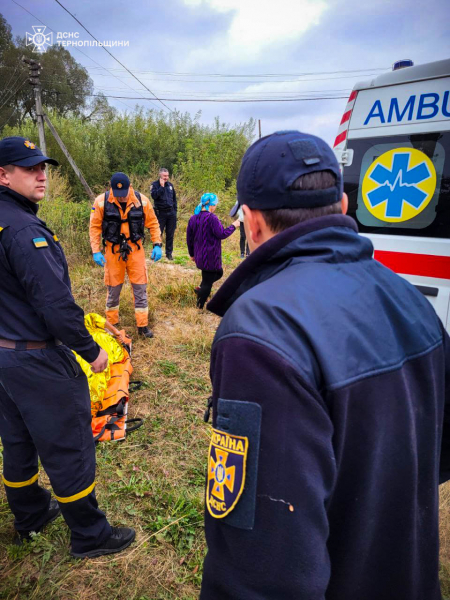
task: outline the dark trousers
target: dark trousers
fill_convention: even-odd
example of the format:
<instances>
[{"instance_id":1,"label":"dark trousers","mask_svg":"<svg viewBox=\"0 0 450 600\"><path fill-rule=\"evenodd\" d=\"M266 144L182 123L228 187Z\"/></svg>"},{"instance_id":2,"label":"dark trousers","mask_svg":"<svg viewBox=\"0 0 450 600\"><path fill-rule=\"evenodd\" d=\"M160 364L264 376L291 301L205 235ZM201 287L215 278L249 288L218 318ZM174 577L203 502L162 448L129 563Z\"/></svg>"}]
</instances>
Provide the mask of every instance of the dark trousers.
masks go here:
<instances>
[{"instance_id":1,"label":"dark trousers","mask_svg":"<svg viewBox=\"0 0 450 600\"><path fill-rule=\"evenodd\" d=\"M0 349L0 435L3 445L3 480L9 505L15 517L15 529L19 531L32 531L40 528L44 522L50 499L50 492L39 486L37 479L38 469L38 455L48 476L63 515L71 531L72 551L79 552L92 549L111 535L111 528L103 512L99 510L94 491L95 475L95 447L92 434L90 396L86 377L71 351L65 345L48 349L24 351Z\"/></svg>"},{"instance_id":2,"label":"dark trousers","mask_svg":"<svg viewBox=\"0 0 450 600\"><path fill-rule=\"evenodd\" d=\"M155 210L157 216L161 232L161 237L165 231L166 232L165 249L166 256L171 256L173 252L173 240L177 222L177 215L175 211L171 211Z\"/></svg>"},{"instance_id":3,"label":"dark trousers","mask_svg":"<svg viewBox=\"0 0 450 600\"><path fill-rule=\"evenodd\" d=\"M197 292L197 304L198 308L202 308L210 295L213 283L219 280L223 275L223 269L218 270L210 271L202 270L202 281L200 286Z\"/></svg>"},{"instance_id":4,"label":"dark trousers","mask_svg":"<svg viewBox=\"0 0 450 600\"><path fill-rule=\"evenodd\" d=\"M249 247L247 243L246 245L246 236L243 222L240 222L240 249L241 255L247 254L246 255L248 256L250 252L249 251Z\"/></svg>"}]
</instances>

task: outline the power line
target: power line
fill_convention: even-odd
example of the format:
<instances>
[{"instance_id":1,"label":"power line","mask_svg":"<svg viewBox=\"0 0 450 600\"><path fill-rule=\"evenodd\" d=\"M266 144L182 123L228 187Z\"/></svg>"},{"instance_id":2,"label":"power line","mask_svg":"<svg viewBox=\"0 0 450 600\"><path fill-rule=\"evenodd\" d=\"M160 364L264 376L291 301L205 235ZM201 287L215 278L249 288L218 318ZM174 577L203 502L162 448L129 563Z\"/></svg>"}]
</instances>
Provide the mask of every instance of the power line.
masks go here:
<instances>
[{"instance_id":1,"label":"power line","mask_svg":"<svg viewBox=\"0 0 450 600\"><path fill-rule=\"evenodd\" d=\"M16 106L12 107L12 111L10 115L6 121L1 126L0 124L0 129L3 130L3 128L7 125L14 114L16 110ZM23 86L26 83L27 79L27 77L17 89L16 89L14 93L17 93ZM1 110L6 103L5 101L0 107Z\"/></svg>"},{"instance_id":2,"label":"power line","mask_svg":"<svg viewBox=\"0 0 450 600\"><path fill-rule=\"evenodd\" d=\"M235 77L238 81L220 79L215 81L205 80L156 79L154 80L196 83L204 82L209 83L248 83L255 84L259 81L242 79L246 77L261 77L268 78L273 83L302 83L306 81L320 81L336 79L353 78L359 73L365 73L367 77L375 73L367 73L368 69L355 69L351 70L328 71L322 72L307 72L295 74L289 73L275 74L271 73L250 75L246 74L239 74L207 73L199 74L186 72L186 73L150 71L136 71L136 72L160 74L167 75L171 77L187 76L200 77ZM98 65L98 67L86 67L90 69L102 69L123 83L130 89L139 93L111 71L126 71L144 87L169 110L171 110L162 100L168 101L185 102L201 101L206 102L268 102L312 100L345 98L346 97L317 96L310 98L288 98L285 94L295 94L305 96L301 91L289 91L277 92L273 91L261 92L253 92L253 95L283 94L283 98L267 98L241 99L236 97L230 99L218 97L214 98L194 97L204 93L210 95L210 93L201 91L188 94L194 98L160 98L141 81L135 74L112 55L106 47L102 46L123 69L107 69L77 48L83 54ZM86 97L102 97L114 99L131 108L120 100L143 100L152 102L152 98L111 95L99 94L87 94ZM353 73L342 77L333 77L318 79L308 79L280 80L275 78L290 76L302 77L310 75L331 74L344 74ZM84 25L67 9L58 0L54 0L95 40L99 42ZM321 90L313 91L304 90L308 93L322 93L326 94L335 93L335 90ZM38 18L14 0L11 0L35 18ZM252 92L237 92L236 96L250 95ZM386 69L377 67L370 71L380 71ZM175 91L168 91L157 93L178 93ZM99 86L94 86L96 90L102 90ZM101 72L96 75L105 76ZM43 25L47 25L38 19ZM64 93L54 91L52 93ZM103 88L107 90L114 88Z\"/></svg>"},{"instance_id":3,"label":"power line","mask_svg":"<svg viewBox=\"0 0 450 600\"><path fill-rule=\"evenodd\" d=\"M233 80L203 80L181 79L173 80L175 79L165 79L153 78L148 81L159 81L179 83L179 82L188 83L208 83L209 85L214 84L230 83L237 84L247 83L252 84L263 84L268 83L268 81L260 80L241 80L237 81ZM346 79L355 79L355 75L345 75L337 77L314 78L306 79L296 79L274 80L269 82L274 84L279 83L302 83L312 81L326 81ZM363 77L372 77L376 73L366 73ZM97 73L96 76L106 76L100 73ZM123 76L124 79L130 79L130 77Z\"/></svg>"},{"instance_id":4,"label":"power line","mask_svg":"<svg viewBox=\"0 0 450 600\"><path fill-rule=\"evenodd\" d=\"M145 89L153 95L156 100L157 100L166 108L171 112L173 111L163 102L143 83L120 61L103 45L101 47L119 64L135 78ZM99 42L95 37L68 9L63 6L59 0L54 0L59 5L92 37L95 41Z\"/></svg>"},{"instance_id":5,"label":"power line","mask_svg":"<svg viewBox=\"0 0 450 600\"><path fill-rule=\"evenodd\" d=\"M175 76L193 76L198 77L202 76L219 77L233 77L237 78L246 77L263 77L267 78L288 77L300 77L312 75L340 74L353 73L363 73L367 72L388 70L388 67L373 67L375 68L356 69L332 71L318 72L289 73L267 74L263 73L257 74L229 74L207 73L178 72L164 71L152 71L134 70L134 72L143 74L147 73L152 74ZM120 69L110 69L113 70L120 71Z\"/></svg>"},{"instance_id":6,"label":"power line","mask_svg":"<svg viewBox=\"0 0 450 600\"><path fill-rule=\"evenodd\" d=\"M226 79L217 80L181 79L173 79L149 78L148 81L159 81L179 83L179 82L188 83L208 83L209 85L214 84L231 83L239 85L243 83L256 84L265 84L269 81L261 80L224 80ZM355 79L355 75L345 75L337 77L311 78L309 79L295 79L273 80L269 80L272 84L283 83L302 83L310 81L327 81L345 79ZM375 75L375 73L367 72L360 77L371 77ZM105 76L104 74L96 73L97 76ZM123 79L129 79L131 78L123 75ZM147 78L141 78L145 80Z\"/></svg>"},{"instance_id":7,"label":"power line","mask_svg":"<svg viewBox=\"0 0 450 600\"><path fill-rule=\"evenodd\" d=\"M240 84L244 83L255 84L264 84L269 82L261 80L240 80L236 81L232 80L217 80L213 81L207 80L185 79L166 79L154 78L149 81L159 81L179 83L179 82L188 83L203 83L214 84L229 83ZM328 81L344 79L355 78L355 75L344 75L339 77L311 78L313 79L296 79L274 80L270 81L270 83L278 84L279 83L302 83L312 81ZM360 75L368 78L376 74L365 70L364 75ZM117 78L113 73L110 73L111 70L101 66L102 69L107 70L109 76L111 75ZM123 80L131 77L123 77L123 79L118 79L124 83L129 87ZM57 69L53 69L54 72L64 73L64 71L58 71ZM96 73L97 76L107 76L101 73ZM12 67L3 67L6 68L14 68Z\"/></svg>"},{"instance_id":8,"label":"power line","mask_svg":"<svg viewBox=\"0 0 450 600\"><path fill-rule=\"evenodd\" d=\"M0 106L1 110L8 102L12 100L15 95L23 86L26 82L28 78L28 76L26 76L24 80L20 83L16 82L9 91L9 92L4 100Z\"/></svg>"},{"instance_id":9,"label":"power line","mask_svg":"<svg viewBox=\"0 0 450 600\"><path fill-rule=\"evenodd\" d=\"M293 95L326 94L342 92L351 92L352 88L340 88L338 89L306 90L288 90L276 91L268 90L261 92L248 92L244 91L240 92L233 92L233 96L260 95ZM184 96L201 96L205 95L210 96L218 96L229 95L229 92L219 92L211 94L209 90L192 91L190 92L183 92ZM126 91L126 88L106 87L95 86L96 89L100 91L110 91L115 92ZM171 94L178 94L180 90L156 90L160 94L166 93ZM53 79L41 79L41 82L49 84L55 84Z\"/></svg>"},{"instance_id":10,"label":"power line","mask_svg":"<svg viewBox=\"0 0 450 600\"><path fill-rule=\"evenodd\" d=\"M79 52L85 56L94 63L98 65L98 67L106 71L107 71L108 75L113 77L125 85L130 89L136 93L140 93L130 86L124 81L118 77L108 69L96 61L87 54L78 48L74 48ZM56 33L54 30L15 0L12 0L14 3L25 11L54 33ZM132 110L134 110L133 108L125 103L120 102ZM96 67L83 67L86 68L98 68ZM104 74L97 73L97 75L102 75ZM63 73L62 71L59 72Z\"/></svg>"},{"instance_id":11,"label":"power line","mask_svg":"<svg viewBox=\"0 0 450 600\"><path fill-rule=\"evenodd\" d=\"M157 78L148 80L152 81L179 82L202 83L235 83L239 84L244 83L268 83L267 81L259 80L240 80L236 81L230 80L216 80L216 81L192 79L185 79L181 80L177 79L163 79ZM347 75L340 77L331 77L307 79L296 79L274 80L269 83L286 83L293 82L302 83L305 81L319 81L336 80L348 78L353 78L357 75ZM358 75L362 77L369 77L377 74L373 72L377 69L365 69L363 74ZM109 76L111 75L123 82L122 80L117 78L112 72L114 70L123 72L123 69L107 69L102 66L98 67L107 71ZM277 77L285 76L298 77L298 75L292 74L281 74ZM317 72L318 73L310 73L307 75L315 75L326 74ZM96 73L97 76L106 76L102 73ZM15 67L9 67L5 66L4 69L12 69ZM93 69L97 67L84 67L87 69ZM59 71L55 68L54 71L64 73L64 71ZM138 73L142 71L134 70L134 72ZM347 73L350 71L343 71L340 73ZM252 77L252 75L248 75L245 77ZM335 75L340 72L334 72ZM196 75L198 77L205 75ZM124 77L125 80L130 77ZM89 56L88 59L93 60Z\"/></svg>"},{"instance_id":12,"label":"power line","mask_svg":"<svg viewBox=\"0 0 450 600\"><path fill-rule=\"evenodd\" d=\"M232 74L216 73L199 73L162 71L134 71L140 73L146 73L166 75L170 77L188 76L199 77L233 77L238 79L238 81L229 81L222 79L215 81L208 80L204 81L196 79L189 80L171 79L153 79L156 81L169 81L195 83L249 83L254 84L259 82L252 80L244 80L245 77L260 77L272 79L273 83L302 83L305 81L322 81L331 79L354 78L358 73L360 77L373 75L376 73L367 73L367 71L382 71L388 68L375 67L371 69L358 69L318 72L304 72L295 74L289 73ZM130 89L138 93L140 93L118 77L111 71L126 71L153 95L158 101L162 100L171 101L185 101L185 99L159 98L129 69L113 56L111 52L102 46L114 60L124 68L122 69L108 69L77 48L76 49L92 61L98 65L98 67L85 67L88 69L101 69L107 72L108 76L112 76L123 83ZM330 74L344 74L346 73L353 73L353 75L349 75L342 77L334 77L318 79L311 79L279 80L279 77L303 77L311 75ZM129 108L131 107L119 99L145 100L152 102L152 99L143 97L106 96L104 97L114 98ZM80 25L94 40L98 41L76 17L57 0L56 1L73 19L77 21ZM38 18L17 2L13 0L12 1L35 18ZM219 101L211 99L205 99L205 101ZM162 102L161 102L168 110L172 110ZM98 76L107 76L101 73L97 73ZM283 93L301 93L287 91ZM37 20L48 27L48 26L39 19ZM98 90L102 89L98 86L94 86ZM272 93L276 94L278 92L267 92L267 94ZM327 89L323 93L330 93ZM242 91L240 95L248 93ZM90 95L92 98L96 95Z\"/></svg>"},{"instance_id":13,"label":"power line","mask_svg":"<svg viewBox=\"0 0 450 600\"><path fill-rule=\"evenodd\" d=\"M7 92L9 85L13 79L19 67L20 65L21 67L21 63L17 64L12 75L4 87L4 92L3 90L2 94Z\"/></svg>"},{"instance_id":14,"label":"power line","mask_svg":"<svg viewBox=\"0 0 450 600\"><path fill-rule=\"evenodd\" d=\"M191 99L185 98L163 98L160 100L179 102L204 102L227 103L243 103L266 102L284 102L309 101L343 99L347 99L349 96L331 96L325 97L323 96L317 97L290 98L266 99L224 99L202 98L195 98ZM151 101L153 98L139 98L109 95L89 95L91 97L102 97L114 99L120 99L122 98L130 100L138 100L142 99ZM50 92L65 94L64 92L57 92L50 90L44 90Z\"/></svg>"},{"instance_id":15,"label":"power line","mask_svg":"<svg viewBox=\"0 0 450 600\"><path fill-rule=\"evenodd\" d=\"M14 106L10 115L6 121L2 124L0 126L0 130L4 130L2 129L7 125L14 114L16 110L16 109Z\"/></svg>"}]
</instances>

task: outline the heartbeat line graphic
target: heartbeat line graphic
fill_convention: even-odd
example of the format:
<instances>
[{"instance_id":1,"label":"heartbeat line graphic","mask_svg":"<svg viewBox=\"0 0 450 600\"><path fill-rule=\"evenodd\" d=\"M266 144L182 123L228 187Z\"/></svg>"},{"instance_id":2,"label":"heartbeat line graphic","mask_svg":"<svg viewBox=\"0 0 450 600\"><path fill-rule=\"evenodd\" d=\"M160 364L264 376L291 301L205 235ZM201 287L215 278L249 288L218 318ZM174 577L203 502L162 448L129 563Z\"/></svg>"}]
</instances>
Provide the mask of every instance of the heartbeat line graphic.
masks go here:
<instances>
[{"instance_id":1,"label":"heartbeat line graphic","mask_svg":"<svg viewBox=\"0 0 450 600\"><path fill-rule=\"evenodd\" d=\"M401 170L397 175L395 180L393 184L392 185L388 179L381 185L385 185L388 186L391 192L395 191L397 187L413 187L417 186L413 183L408 183L403 181L403 173Z\"/></svg>"}]
</instances>

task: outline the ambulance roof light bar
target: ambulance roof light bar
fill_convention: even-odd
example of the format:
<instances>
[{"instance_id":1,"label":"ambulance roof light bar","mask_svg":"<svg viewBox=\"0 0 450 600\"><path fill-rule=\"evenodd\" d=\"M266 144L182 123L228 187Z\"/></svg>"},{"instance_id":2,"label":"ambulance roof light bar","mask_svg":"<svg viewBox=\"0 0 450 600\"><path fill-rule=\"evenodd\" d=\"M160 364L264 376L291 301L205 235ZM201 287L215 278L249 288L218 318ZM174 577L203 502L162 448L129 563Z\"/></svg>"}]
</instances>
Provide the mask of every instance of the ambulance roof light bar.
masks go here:
<instances>
[{"instance_id":1,"label":"ambulance roof light bar","mask_svg":"<svg viewBox=\"0 0 450 600\"><path fill-rule=\"evenodd\" d=\"M405 68L414 66L414 62L410 59L404 59L397 61L393 64L392 69L392 71L396 71Z\"/></svg>"}]
</instances>

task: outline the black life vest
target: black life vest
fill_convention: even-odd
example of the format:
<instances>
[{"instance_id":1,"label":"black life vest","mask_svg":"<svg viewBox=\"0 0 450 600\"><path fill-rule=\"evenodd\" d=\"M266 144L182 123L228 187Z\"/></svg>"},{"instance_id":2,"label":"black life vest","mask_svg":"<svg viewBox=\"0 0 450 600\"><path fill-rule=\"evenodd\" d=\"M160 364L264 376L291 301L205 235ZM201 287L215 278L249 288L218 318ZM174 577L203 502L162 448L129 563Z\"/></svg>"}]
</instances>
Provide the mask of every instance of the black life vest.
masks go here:
<instances>
[{"instance_id":1,"label":"black life vest","mask_svg":"<svg viewBox=\"0 0 450 600\"><path fill-rule=\"evenodd\" d=\"M129 238L126 239L138 245L139 240L145 241L145 231L144 227L145 219L140 193L135 190L135 194L140 203L139 207L133 206L124 220L122 210L115 204L108 201L109 195L109 191L105 191L104 213L102 227L102 231L103 245L107 241L112 242L114 251L114 245L119 244L125 237L121 232L121 224L125 222L129 223Z\"/></svg>"}]
</instances>

